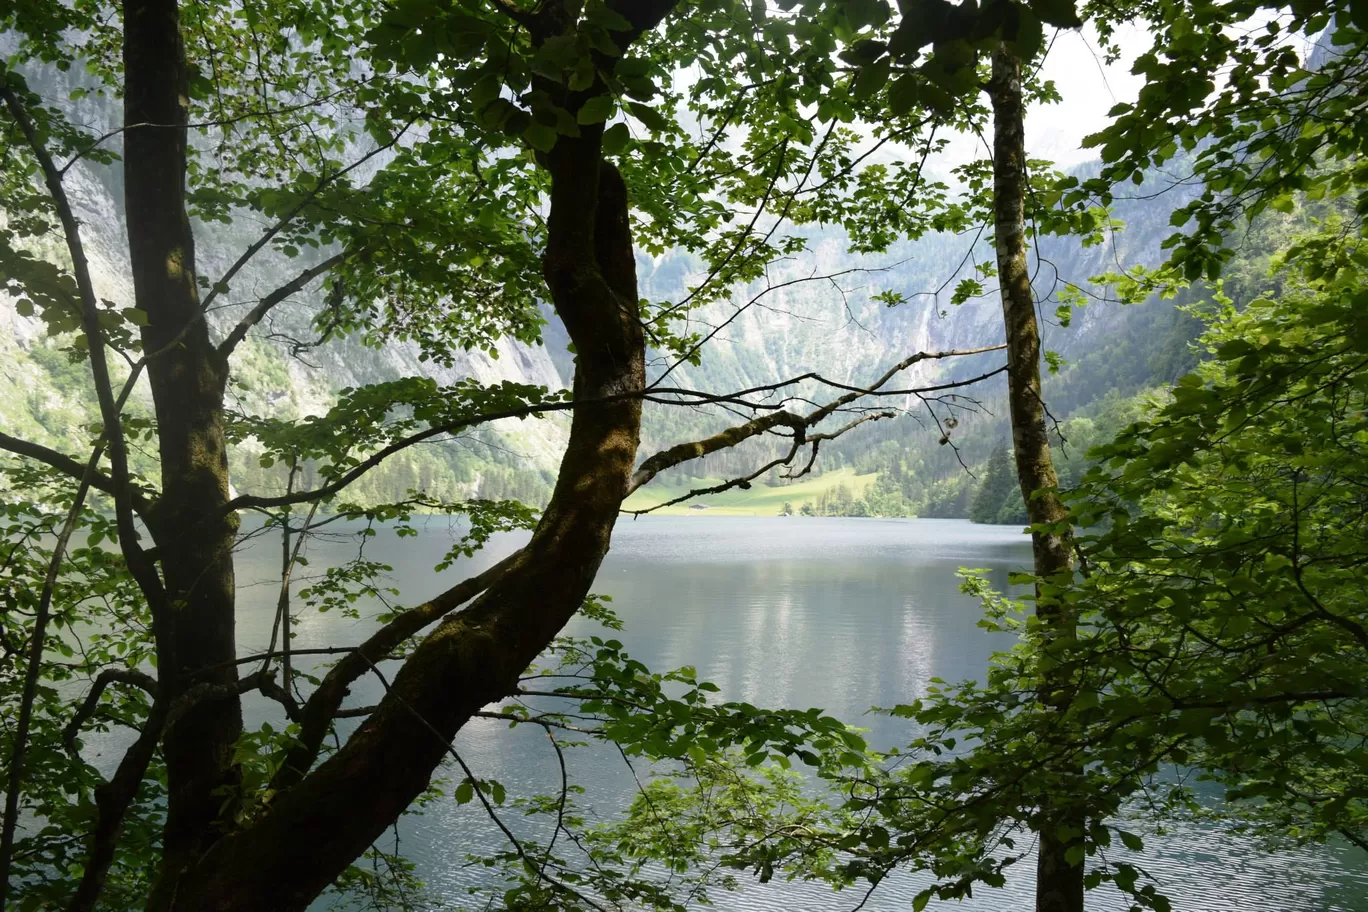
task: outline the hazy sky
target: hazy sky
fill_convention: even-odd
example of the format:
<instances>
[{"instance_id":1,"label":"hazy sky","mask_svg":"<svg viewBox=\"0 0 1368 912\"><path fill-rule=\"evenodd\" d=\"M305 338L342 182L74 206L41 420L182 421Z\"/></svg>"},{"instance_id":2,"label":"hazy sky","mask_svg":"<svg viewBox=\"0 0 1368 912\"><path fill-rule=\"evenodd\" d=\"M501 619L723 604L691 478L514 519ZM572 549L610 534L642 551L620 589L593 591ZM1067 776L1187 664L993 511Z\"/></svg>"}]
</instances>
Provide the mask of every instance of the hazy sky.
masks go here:
<instances>
[{"instance_id":1,"label":"hazy sky","mask_svg":"<svg viewBox=\"0 0 1368 912\"><path fill-rule=\"evenodd\" d=\"M1062 103L1036 106L1028 112L1026 126L1028 151L1032 156L1051 160L1065 168L1096 158L1096 150L1080 149L1081 139L1105 126L1107 113L1117 102L1133 102L1144 80L1130 73L1131 64L1135 57L1149 48L1149 35L1141 29L1129 28L1118 35L1124 58L1109 67L1105 62L1092 31L1062 31L1055 40L1043 68L1043 76L1054 81L1063 99Z\"/></svg>"},{"instance_id":2,"label":"hazy sky","mask_svg":"<svg viewBox=\"0 0 1368 912\"><path fill-rule=\"evenodd\" d=\"M1064 169L1098 158L1096 150L1080 148L1082 139L1106 125L1108 112L1117 102L1134 100L1145 80L1129 73L1134 58L1150 48L1149 35L1141 29L1129 28L1118 33L1123 56L1115 64L1106 65L1093 31L1061 30L1051 47L1043 69L1044 77L1055 82L1063 101L1054 104L1033 106L1027 113L1026 138L1029 156L1049 160ZM966 162L990 157L980 138L970 135L956 135L942 154L928 164L928 170L949 183L954 184L950 169ZM906 156L904 149L894 157Z\"/></svg>"}]
</instances>

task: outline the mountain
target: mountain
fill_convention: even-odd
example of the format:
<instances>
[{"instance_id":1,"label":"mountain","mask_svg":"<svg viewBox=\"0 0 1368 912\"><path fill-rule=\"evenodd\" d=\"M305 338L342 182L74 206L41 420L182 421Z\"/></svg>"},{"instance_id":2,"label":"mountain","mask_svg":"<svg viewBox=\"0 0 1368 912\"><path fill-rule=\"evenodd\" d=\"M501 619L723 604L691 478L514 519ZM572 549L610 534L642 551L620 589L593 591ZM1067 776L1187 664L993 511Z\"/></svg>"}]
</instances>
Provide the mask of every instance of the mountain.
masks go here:
<instances>
[{"instance_id":1,"label":"mountain","mask_svg":"<svg viewBox=\"0 0 1368 912\"><path fill-rule=\"evenodd\" d=\"M322 305L320 293L312 289L276 311L234 354L236 382L229 396L239 411L290 418L323 412L340 389L416 375L447 384L469 376L486 383L510 380L560 388L562 378L546 349L502 341L492 355L479 351L459 353L450 367L420 361L417 344L397 341L377 350L345 338L291 357L291 342L315 338L310 316ZM555 420L500 423L494 430L435 447L411 449L374 477L364 478L355 491L364 500L390 499L417 485L443 496L522 497L536 502L548 495L566 429ZM0 425L13 434L73 451L86 448L86 427L94 422L86 365L71 364L37 318L20 314L16 300L0 289ZM98 296L123 307L132 301L120 170L83 161L68 171L64 183L79 223ZM226 302L207 317L220 337L244 314L254 299L294 277L308 259L291 260L264 248L234 280ZM242 218L231 225L195 223L196 261L200 276L218 278L259 236L264 227ZM71 117L97 131L113 131L120 115L117 103L81 94L82 76L50 68L30 77L30 88L49 98L78 98L68 103ZM279 484L278 472L263 471L249 446L236 451L230 467L235 487L254 490ZM59 262L70 262L60 237L44 241L45 254ZM132 409L151 410L145 381L132 399ZM117 152L120 140L116 134L108 142Z\"/></svg>"},{"instance_id":2,"label":"mountain","mask_svg":"<svg viewBox=\"0 0 1368 912\"><path fill-rule=\"evenodd\" d=\"M688 329L718 330L698 365L680 365L669 374L668 385L720 392L742 389L814 371L838 383L863 385L912 352L978 347L1002 342L1000 309L992 280L985 280L985 293L956 306L949 300L957 282L994 258L981 233L928 236L878 255L851 255L837 230L797 229L808 250L771 266L767 282L736 290L730 302L690 314ZM495 354L461 353L450 367L420 361L416 344L397 342L375 349L347 339L291 355L292 342L312 339L311 315L322 305L316 292L302 294L275 313L236 354L240 381L230 393L241 412L290 418L321 412L340 389L417 374L445 384L469 376L486 383L508 380L560 388L567 384L573 365L560 324L549 318L543 346L501 342ZM950 400L927 404L907 395L881 404L903 410L902 418L867 426L823 449L817 470L850 466L899 475L905 503L923 502L931 487L988 458L984 440L1001 437L1000 378L968 393L981 404ZM355 494L363 500L392 499L417 486L441 496L517 497L539 502L548 492L567 427L562 418L506 422L448 443L410 450L362 481ZM1045 345L1070 363L1050 384L1051 401L1063 419L1114 389L1126 393L1173 378L1183 359L1159 365L1155 354L1180 350L1192 334L1166 302L1127 307L1102 302L1079 309L1066 329L1044 312ZM83 448L91 421L84 364L70 362L36 319L21 315L15 301L0 293L0 421L9 432L75 451ZM1106 270L1156 261L1176 194L1151 195L1148 185L1136 199L1119 201L1115 213L1126 225L1103 245L1085 249L1069 238L1041 242L1037 289L1048 300L1058 278L1107 296L1085 280ZM123 306L131 301L119 171L83 162L68 172L67 182L100 296ZM302 264L264 250L234 281L227 302L208 316L215 331L224 333L259 295L293 277ZM685 252L638 257L641 294L657 301L680 301L704 275L699 263ZM711 432L736 418L721 410L649 406L643 446L648 450ZM221 277L263 228L242 218L232 225L196 224L196 260L202 276ZM674 480L741 473L778 443L763 441L676 469ZM909 370L899 388L980 373L998 365L1001 357L990 353L965 364L926 363ZM279 486L279 469L261 469L249 445L235 452L231 467L235 486L251 491ZM90 97L71 102L73 117L112 130L118 111L108 102ZM48 97L71 97L80 77L51 70L32 81ZM884 290L900 293L908 302L891 308L873 297ZM809 382L796 391L820 400L833 394ZM958 424L949 447L938 445L948 417ZM134 399L133 408L150 409L145 388ZM652 367L657 378L671 366L663 357ZM65 257L55 237L49 255Z\"/></svg>"}]
</instances>

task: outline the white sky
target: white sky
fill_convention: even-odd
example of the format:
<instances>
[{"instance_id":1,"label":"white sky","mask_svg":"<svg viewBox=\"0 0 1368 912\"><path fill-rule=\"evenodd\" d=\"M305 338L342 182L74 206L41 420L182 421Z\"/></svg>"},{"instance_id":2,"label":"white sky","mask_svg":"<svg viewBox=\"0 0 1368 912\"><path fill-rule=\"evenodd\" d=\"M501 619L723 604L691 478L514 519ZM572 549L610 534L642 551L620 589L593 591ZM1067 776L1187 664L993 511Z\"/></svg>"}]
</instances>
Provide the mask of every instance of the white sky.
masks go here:
<instances>
[{"instance_id":1,"label":"white sky","mask_svg":"<svg viewBox=\"0 0 1368 912\"><path fill-rule=\"evenodd\" d=\"M1034 106L1028 113L1026 127L1028 152L1031 156L1052 160L1062 169L1096 159L1096 150L1080 149L1080 141L1106 124L1108 110L1118 102L1133 102L1145 80L1129 72L1134 59L1149 49L1153 41L1144 28L1128 26L1116 34L1123 58L1110 67L1103 62L1094 31L1090 28L1080 31L1060 31L1042 69L1045 78L1053 80L1063 100L1059 104ZM1311 51L1314 39L1288 33L1284 28L1281 40L1294 46L1304 61ZM1247 31L1261 31L1276 13L1254 17L1242 27ZM975 152L983 158L982 149L970 144L960 153L961 157Z\"/></svg>"},{"instance_id":2,"label":"white sky","mask_svg":"<svg viewBox=\"0 0 1368 912\"><path fill-rule=\"evenodd\" d=\"M1063 169L1097 158L1097 150L1080 148L1081 139L1105 126L1107 112L1118 102L1133 102L1145 80L1129 72L1134 58L1149 49L1150 37L1143 29L1128 27L1117 35L1123 58L1114 65L1106 65L1092 29L1060 31L1043 66L1043 77L1054 81L1063 101L1052 105L1036 105L1028 113L1026 123L1026 142L1030 156L1052 160Z\"/></svg>"},{"instance_id":3,"label":"white sky","mask_svg":"<svg viewBox=\"0 0 1368 912\"><path fill-rule=\"evenodd\" d=\"M1133 102L1145 80L1129 72L1135 57L1149 49L1152 41L1143 29L1128 27L1117 34L1123 57L1114 64L1106 65L1093 30L1060 30L1043 65L1044 78L1053 80L1062 99L1059 103L1032 106L1026 114L1026 140L1028 153L1031 157L1049 160L1062 170L1097 159L1097 150L1081 148L1083 137L1099 130L1108 123L1107 112L1118 102ZM972 160L990 157L978 136L954 135L945 151L928 163L928 170L952 186L955 182L951 169ZM906 156L905 150L901 150L892 157Z\"/></svg>"}]
</instances>

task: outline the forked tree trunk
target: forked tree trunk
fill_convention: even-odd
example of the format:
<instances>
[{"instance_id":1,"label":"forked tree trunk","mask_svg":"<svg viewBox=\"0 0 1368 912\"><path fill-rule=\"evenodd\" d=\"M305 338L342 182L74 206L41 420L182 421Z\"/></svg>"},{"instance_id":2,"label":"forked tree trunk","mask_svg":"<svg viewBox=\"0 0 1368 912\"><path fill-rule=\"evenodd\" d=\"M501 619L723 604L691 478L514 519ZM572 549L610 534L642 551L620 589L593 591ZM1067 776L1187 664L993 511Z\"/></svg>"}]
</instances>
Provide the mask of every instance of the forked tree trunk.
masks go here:
<instances>
[{"instance_id":1,"label":"forked tree trunk","mask_svg":"<svg viewBox=\"0 0 1368 912\"><path fill-rule=\"evenodd\" d=\"M1024 142L1024 111L1020 60L1003 45L994 54L989 89L994 116L994 201L996 256L1007 343L1009 401L1016 470L1032 527L1034 572L1043 582L1072 574L1072 542L1067 527L1060 525L1067 513L1056 492L1058 482L1050 451L1040 373L1040 336L1028 266L1025 227L1026 156ZM1083 864L1069 864L1065 856L1071 846L1081 845L1083 824L1076 811L1047 805L1039 810L1036 912L1081 912L1084 903ZM1045 624L1046 636L1055 642L1071 639L1076 635L1076 618L1045 590L1047 586L1037 585L1036 613ZM1059 683L1047 679L1040 684L1040 699L1057 708L1068 698ZM1070 796L1059 795L1066 804Z\"/></svg>"},{"instance_id":2,"label":"forked tree trunk","mask_svg":"<svg viewBox=\"0 0 1368 912\"><path fill-rule=\"evenodd\" d=\"M616 169L601 160L602 125L586 125L578 138L563 137L542 161L552 177L544 269L552 301L578 352L573 390L578 404L554 493L532 538L513 565L468 608L438 624L396 674L385 700L334 755L278 795L247 830L225 826L225 792L238 782L231 751L243 728L238 698L195 701L164 736L169 788L163 862L147 906L158 912L257 912L303 910L421 794L449 749L450 740L475 712L515 691L518 678L579 608L609 547L610 534L630 484L639 438L645 354L625 185ZM163 709L193 685L235 682L233 544L237 523L225 513L228 487L223 401L228 365L211 343L196 291L193 240L185 206L187 74L176 0L126 0L124 14L126 208L136 303L149 317L143 336L158 425L163 491L149 520L164 578L144 585L152 605ZM633 28L621 35L624 46L665 17L674 0L652 0L622 7Z\"/></svg>"},{"instance_id":3,"label":"forked tree trunk","mask_svg":"<svg viewBox=\"0 0 1368 912\"><path fill-rule=\"evenodd\" d=\"M601 127L585 127L579 139L562 138L546 161L552 176L551 209L544 266L554 305L578 351L573 391L578 400L620 399L575 407L570 438L553 495L540 523L518 561L469 608L442 621L398 671L381 705L333 756L274 801L266 816L250 828L222 838L181 882L164 908L178 912L280 912L302 910L387 828L425 788L457 731L480 709L513 693L520 676L580 607L608 549L611 532L630 482L639 440L641 400L633 395L645 387L644 336L637 313L638 297L625 187L615 168L600 162Z\"/></svg>"}]
</instances>

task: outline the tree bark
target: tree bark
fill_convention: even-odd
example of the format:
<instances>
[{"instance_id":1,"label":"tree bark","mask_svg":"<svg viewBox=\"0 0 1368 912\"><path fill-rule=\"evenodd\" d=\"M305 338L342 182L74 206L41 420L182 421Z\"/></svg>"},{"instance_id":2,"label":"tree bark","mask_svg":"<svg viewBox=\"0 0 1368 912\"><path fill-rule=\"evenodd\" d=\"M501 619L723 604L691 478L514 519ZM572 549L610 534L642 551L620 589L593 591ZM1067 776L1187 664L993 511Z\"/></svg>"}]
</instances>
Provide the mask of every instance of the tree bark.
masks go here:
<instances>
[{"instance_id":1,"label":"tree bark","mask_svg":"<svg viewBox=\"0 0 1368 912\"><path fill-rule=\"evenodd\" d=\"M996 256L1007 343L1009 404L1017 475L1032 526L1033 563L1037 578L1036 613L1044 624L1048 641L1059 642L1075 637L1076 619L1050 595L1050 581L1072 575L1072 543L1063 503L1057 495L1058 480L1050 452L1040 372L1040 336L1028 266L1025 227L1026 155L1024 141L1024 106L1021 82L1021 61L1003 45L994 52L989 90L994 116L994 205ZM1065 855L1071 846L1081 845L1083 824L1075 810L1046 805L1039 810L1036 912L1081 912L1084 903L1083 864L1069 864ZM1057 681L1047 680L1041 682L1040 699L1050 706L1060 709L1067 701L1066 691Z\"/></svg>"},{"instance_id":2,"label":"tree bark","mask_svg":"<svg viewBox=\"0 0 1368 912\"><path fill-rule=\"evenodd\" d=\"M158 430L162 490L149 523L160 556L166 601L157 615L157 658L167 700L174 700L194 684L233 684L236 680L232 549L237 525L235 518L213 520L229 497L223 405L227 366L210 341L196 286L193 238L185 203L188 79L176 0L126 0L124 7L124 123L142 125L124 132L125 203L135 301L148 316L142 339ZM202 700L166 734L163 747L169 782L161 874L154 895L173 886L180 873L217 838L223 786L231 789L238 782L231 754L243 727L238 699Z\"/></svg>"},{"instance_id":3,"label":"tree bark","mask_svg":"<svg viewBox=\"0 0 1368 912\"><path fill-rule=\"evenodd\" d=\"M252 827L223 838L180 884L167 909L201 912L279 912L302 910L387 828L426 787L457 731L480 709L513 693L521 674L580 607L608 549L611 532L630 482L639 440L640 398L575 407L570 437L552 498L532 539L513 564L470 607L443 620L396 674L384 700L339 751L278 798L267 814ZM645 356L625 187L615 168L600 161L601 127L584 127L580 138L562 138L545 162L553 180L544 268L552 300L578 351L573 391L577 399L592 400L639 392L645 385Z\"/></svg>"},{"instance_id":4,"label":"tree bark","mask_svg":"<svg viewBox=\"0 0 1368 912\"><path fill-rule=\"evenodd\" d=\"M163 491L145 516L162 571L139 580L151 603L160 676L157 711L116 777L135 787L160 732L169 781L161 867L151 889L147 907L158 912L302 911L423 792L457 732L479 709L514 692L520 676L580 607L609 545L611 531L629 487L638 446L645 357L626 189L618 170L602 161L602 124L585 125L579 137L564 137L540 160L551 175L550 212L543 266L552 301L576 348L575 400L570 437L553 496L528 545L494 576L475 603L441 621L400 668L380 705L339 750L314 770L307 756L267 808L246 828L230 826L232 790L240 783L232 752L243 728L239 695L251 682L236 675L232 549L237 525L229 503L223 404L229 352L212 346L196 286L193 239L186 207L188 77L176 0L124 0L125 126L124 171L130 256L136 306L148 316L142 338L157 422ZM616 36L622 48L662 19L675 0L614 4L632 25ZM571 26L552 2L536 17L541 39ZM570 111L607 87L602 82L562 100ZM119 814L107 815L107 848L117 836ZM616 59L603 57L598 69L609 72Z\"/></svg>"}]
</instances>

